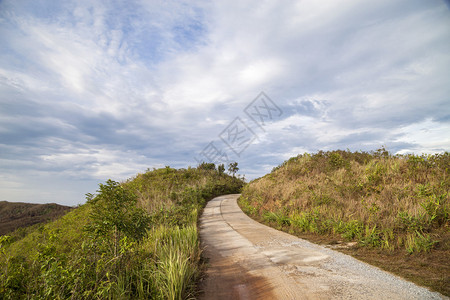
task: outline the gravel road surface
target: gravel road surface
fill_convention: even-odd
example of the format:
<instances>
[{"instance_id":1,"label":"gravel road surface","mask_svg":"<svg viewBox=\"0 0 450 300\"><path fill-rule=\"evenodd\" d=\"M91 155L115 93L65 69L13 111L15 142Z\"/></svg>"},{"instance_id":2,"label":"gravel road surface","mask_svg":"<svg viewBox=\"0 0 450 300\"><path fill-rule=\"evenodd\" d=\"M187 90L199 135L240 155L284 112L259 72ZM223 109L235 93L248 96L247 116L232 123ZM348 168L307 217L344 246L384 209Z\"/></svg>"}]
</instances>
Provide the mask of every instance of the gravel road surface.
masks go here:
<instances>
[{"instance_id":1,"label":"gravel road surface","mask_svg":"<svg viewBox=\"0 0 450 300\"><path fill-rule=\"evenodd\" d=\"M245 215L237 205L238 194L217 197L208 203L200 220L200 236L208 262L208 268L206 277L202 284L203 293L200 299L398 299L450 299L440 294L433 292L341 253L309 242L258 223Z\"/></svg>"}]
</instances>

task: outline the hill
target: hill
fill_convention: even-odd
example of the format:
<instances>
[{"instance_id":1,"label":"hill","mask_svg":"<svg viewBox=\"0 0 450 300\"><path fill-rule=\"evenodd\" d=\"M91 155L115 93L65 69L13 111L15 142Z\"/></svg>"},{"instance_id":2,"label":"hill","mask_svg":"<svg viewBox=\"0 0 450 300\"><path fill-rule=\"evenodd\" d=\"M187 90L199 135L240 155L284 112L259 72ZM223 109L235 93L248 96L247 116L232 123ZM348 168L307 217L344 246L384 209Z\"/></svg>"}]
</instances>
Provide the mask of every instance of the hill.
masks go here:
<instances>
[{"instance_id":1,"label":"hill","mask_svg":"<svg viewBox=\"0 0 450 300\"><path fill-rule=\"evenodd\" d=\"M445 294L450 294L450 162L450 153L445 153L425 156L407 155L392 155L383 148L373 152L332 151L298 155L286 161L276 168L271 173L249 183L244 189L239 204L247 214L259 221L280 229L345 252Z\"/></svg>"},{"instance_id":2,"label":"hill","mask_svg":"<svg viewBox=\"0 0 450 300\"><path fill-rule=\"evenodd\" d=\"M48 222L64 215L72 209L71 207L60 205L54 203L48 204L37 204L17 202L0 201L0 235L5 235L19 228L27 227L33 225Z\"/></svg>"},{"instance_id":3,"label":"hill","mask_svg":"<svg viewBox=\"0 0 450 300\"><path fill-rule=\"evenodd\" d=\"M110 180L100 185L97 193L87 194L87 203L74 209L61 218L34 230L21 239L15 240L9 236L0 236L0 299L186 299L195 296L197 282L201 273L200 251L197 228L198 215L208 200L218 195L239 192L244 183L241 179L225 174L223 167L218 168L213 164L204 163L195 168L181 169L165 168L150 170L121 183Z\"/></svg>"}]
</instances>

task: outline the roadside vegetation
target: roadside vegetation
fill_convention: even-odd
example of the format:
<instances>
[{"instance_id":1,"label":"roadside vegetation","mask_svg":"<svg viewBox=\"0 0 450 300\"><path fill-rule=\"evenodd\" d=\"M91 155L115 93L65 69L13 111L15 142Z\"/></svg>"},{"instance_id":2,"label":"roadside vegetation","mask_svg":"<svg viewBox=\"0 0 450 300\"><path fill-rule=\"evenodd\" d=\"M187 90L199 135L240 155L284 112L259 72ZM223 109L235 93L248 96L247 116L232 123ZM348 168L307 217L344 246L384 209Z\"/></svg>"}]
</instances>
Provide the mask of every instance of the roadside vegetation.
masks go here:
<instances>
[{"instance_id":1,"label":"roadside vegetation","mask_svg":"<svg viewBox=\"0 0 450 300\"><path fill-rule=\"evenodd\" d=\"M253 218L272 226L300 236L336 246L357 245L346 251L363 259L448 295L450 294L450 221L450 153L423 156L411 155L392 155L383 148L370 153L365 152L333 151L299 155L288 160L263 177L253 181L244 188L239 203L242 209Z\"/></svg>"},{"instance_id":2,"label":"roadside vegetation","mask_svg":"<svg viewBox=\"0 0 450 300\"><path fill-rule=\"evenodd\" d=\"M201 273L200 252L197 228L198 216L208 200L219 195L239 192L244 182L238 177L226 175L224 165L217 167L213 164L203 163L196 168L176 169L168 167L148 171L122 183L110 180L100 185L96 194L87 194L87 203L75 209L56 221L34 228L24 236L15 234L0 236L0 299L186 299L195 297L196 283Z\"/></svg>"}]
</instances>

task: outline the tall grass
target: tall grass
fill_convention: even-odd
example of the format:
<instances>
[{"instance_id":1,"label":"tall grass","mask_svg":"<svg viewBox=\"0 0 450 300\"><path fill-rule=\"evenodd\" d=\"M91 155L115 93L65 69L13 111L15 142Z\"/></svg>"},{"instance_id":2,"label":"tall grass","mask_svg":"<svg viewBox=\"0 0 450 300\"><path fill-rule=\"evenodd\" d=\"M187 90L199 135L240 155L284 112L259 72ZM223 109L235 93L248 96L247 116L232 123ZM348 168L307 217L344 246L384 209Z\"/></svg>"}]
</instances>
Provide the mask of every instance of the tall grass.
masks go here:
<instances>
[{"instance_id":1,"label":"tall grass","mask_svg":"<svg viewBox=\"0 0 450 300\"><path fill-rule=\"evenodd\" d=\"M195 224L181 229L177 227L167 229L163 227L158 230L165 236L166 242L156 249L156 255L158 259L158 268L156 274L156 281L160 295L165 299L181 299L184 295L195 296L189 293L192 289L192 284L198 276L200 271L198 267L198 262L200 258L200 253L197 232Z\"/></svg>"},{"instance_id":2,"label":"tall grass","mask_svg":"<svg viewBox=\"0 0 450 300\"><path fill-rule=\"evenodd\" d=\"M371 153L364 152L334 151L299 155L286 161L267 175L250 183L243 191L240 204L244 211L257 218L294 232L312 232L320 234L338 234L348 240L356 240L362 246L391 250L402 248L409 253L430 251L438 244L440 235L448 230L450 210L450 153L423 156L409 155L392 155L383 148Z\"/></svg>"}]
</instances>

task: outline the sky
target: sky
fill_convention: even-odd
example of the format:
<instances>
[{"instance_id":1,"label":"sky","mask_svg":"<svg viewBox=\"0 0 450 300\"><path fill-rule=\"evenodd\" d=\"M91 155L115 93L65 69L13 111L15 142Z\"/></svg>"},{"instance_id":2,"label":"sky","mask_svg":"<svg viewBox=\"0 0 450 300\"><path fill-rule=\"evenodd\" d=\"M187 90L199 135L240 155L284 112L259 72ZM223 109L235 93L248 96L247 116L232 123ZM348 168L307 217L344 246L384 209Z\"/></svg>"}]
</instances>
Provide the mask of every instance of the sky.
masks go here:
<instances>
[{"instance_id":1,"label":"sky","mask_svg":"<svg viewBox=\"0 0 450 300\"><path fill-rule=\"evenodd\" d=\"M260 177L290 157L306 152L340 149L355 151L371 151L384 146L392 153L436 153L450 150L450 3L442 0L413 0L347 1L335 0L255 1L99 1L1 0L0 5L0 200L75 205L85 203L85 194L95 192L99 184L109 179L123 181L147 170L167 166L178 168L195 167L199 161L238 162L239 172L249 179Z\"/></svg>"}]
</instances>

